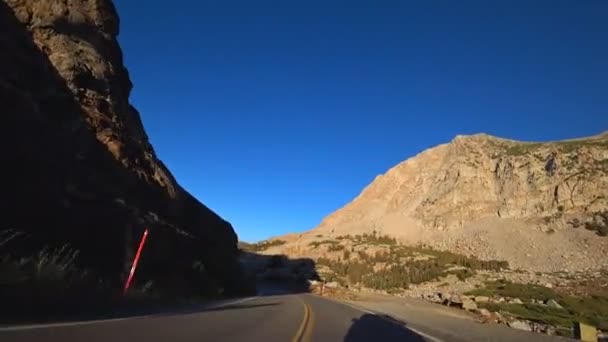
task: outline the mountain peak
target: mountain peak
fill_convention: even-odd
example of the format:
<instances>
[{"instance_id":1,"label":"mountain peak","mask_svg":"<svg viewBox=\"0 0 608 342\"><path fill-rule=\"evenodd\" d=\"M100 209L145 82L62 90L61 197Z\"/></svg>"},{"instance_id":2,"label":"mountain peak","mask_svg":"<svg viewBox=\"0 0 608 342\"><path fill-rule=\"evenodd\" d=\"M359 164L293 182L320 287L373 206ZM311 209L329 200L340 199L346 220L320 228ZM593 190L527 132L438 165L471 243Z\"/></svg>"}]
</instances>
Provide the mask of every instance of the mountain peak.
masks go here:
<instances>
[{"instance_id":1,"label":"mountain peak","mask_svg":"<svg viewBox=\"0 0 608 342\"><path fill-rule=\"evenodd\" d=\"M491 258L509 261L512 265L535 270L554 271L566 267L589 267L591 259L597 266L608 265L600 247L589 255L565 259L561 257L563 251L570 251L572 256L580 251L580 230L568 229L568 223L575 218L582 222L594 219L594 213L608 211L608 199L604 196L608 189L608 146L604 140L586 138L548 142L522 142L479 133L471 135L458 135L449 143L430 148L387 171L384 175L377 177L350 203L325 218L319 227L310 232L313 236L320 235L324 237L369 233L373 230L412 243L428 244L437 248L458 252L466 245L467 252L482 258ZM547 234L542 231L560 229L559 248L539 248ZM590 241L598 237L590 232L584 237ZM527 246L527 254L522 255L521 246Z\"/></svg>"}]
</instances>

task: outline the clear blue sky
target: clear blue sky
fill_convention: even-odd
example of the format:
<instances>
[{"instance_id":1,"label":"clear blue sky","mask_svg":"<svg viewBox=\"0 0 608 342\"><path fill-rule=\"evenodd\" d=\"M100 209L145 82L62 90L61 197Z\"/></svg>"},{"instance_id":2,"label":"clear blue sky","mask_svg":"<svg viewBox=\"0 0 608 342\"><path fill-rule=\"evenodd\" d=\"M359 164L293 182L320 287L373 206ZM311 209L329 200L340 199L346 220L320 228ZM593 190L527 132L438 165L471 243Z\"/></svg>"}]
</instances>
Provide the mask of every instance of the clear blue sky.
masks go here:
<instances>
[{"instance_id":1,"label":"clear blue sky","mask_svg":"<svg viewBox=\"0 0 608 342\"><path fill-rule=\"evenodd\" d=\"M131 100L138 109L156 152L188 191L232 223L242 240L255 241L282 233L307 230L317 225L323 217L351 200L378 174L424 149L450 140L456 135L482 132L515 139L548 140L590 135L608 129L608 1L511 0L499 1L310 1L153 0L147 1L115 1L121 18L120 41L134 87Z\"/></svg>"}]
</instances>

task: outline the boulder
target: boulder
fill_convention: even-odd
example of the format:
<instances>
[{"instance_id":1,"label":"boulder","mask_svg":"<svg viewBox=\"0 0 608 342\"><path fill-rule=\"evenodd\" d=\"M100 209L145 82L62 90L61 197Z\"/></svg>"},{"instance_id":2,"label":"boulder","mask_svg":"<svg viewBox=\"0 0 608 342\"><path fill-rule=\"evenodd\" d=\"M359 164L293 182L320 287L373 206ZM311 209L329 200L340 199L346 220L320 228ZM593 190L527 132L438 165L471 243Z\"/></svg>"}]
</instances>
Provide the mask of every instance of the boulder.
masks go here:
<instances>
[{"instance_id":1,"label":"boulder","mask_svg":"<svg viewBox=\"0 0 608 342\"><path fill-rule=\"evenodd\" d=\"M439 291L438 296L441 300L450 300L451 296L451 294L447 292L440 292Z\"/></svg>"},{"instance_id":2,"label":"boulder","mask_svg":"<svg viewBox=\"0 0 608 342\"><path fill-rule=\"evenodd\" d=\"M479 303L483 303L488 302L490 298L486 296L478 296L474 297L475 302Z\"/></svg>"},{"instance_id":3,"label":"boulder","mask_svg":"<svg viewBox=\"0 0 608 342\"><path fill-rule=\"evenodd\" d=\"M496 317L491 311L487 309L482 308L480 309L476 309L475 312L477 314L480 316L481 316L481 321L484 323L494 322L496 321Z\"/></svg>"},{"instance_id":4,"label":"boulder","mask_svg":"<svg viewBox=\"0 0 608 342\"><path fill-rule=\"evenodd\" d=\"M497 323L504 323L506 322L504 317L498 312L497 312L493 313L493 314L495 318Z\"/></svg>"},{"instance_id":5,"label":"boulder","mask_svg":"<svg viewBox=\"0 0 608 342\"><path fill-rule=\"evenodd\" d=\"M453 304L462 304L463 302L463 298L461 296L457 295L452 295L450 299L448 300Z\"/></svg>"},{"instance_id":6,"label":"boulder","mask_svg":"<svg viewBox=\"0 0 608 342\"><path fill-rule=\"evenodd\" d=\"M521 320L515 320L507 323L508 326L515 329L527 331L532 331L532 328L528 322Z\"/></svg>"},{"instance_id":7,"label":"boulder","mask_svg":"<svg viewBox=\"0 0 608 342\"><path fill-rule=\"evenodd\" d=\"M550 299L546 301L545 304L549 307L557 309L563 309L563 308L557 301L553 299Z\"/></svg>"},{"instance_id":8,"label":"boulder","mask_svg":"<svg viewBox=\"0 0 608 342\"><path fill-rule=\"evenodd\" d=\"M309 286L314 287L314 286L318 286L322 283L320 281L312 280L308 280L308 282Z\"/></svg>"},{"instance_id":9,"label":"boulder","mask_svg":"<svg viewBox=\"0 0 608 342\"><path fill-rule=\"evenodd\" d=\"M517 298L514 298L510 300L507 302L510 304L523 304L523 301L521 299Z\"/></svg>"},{"instance_id":10,"label":"boulder","mask_svg":"<svg viewBox=\"0 0 608 342\"><path fill-rule=\"evenodd\" d=\"M475 310L476 313L483 317L487 319L491 318L493 315L491 314L493 313L488 310L484 308L479 308Z\"/></svg>"},{"instance_id":11,"label":"boulder","mask_svg":"<svg viewBox=\"0 0 608 342\"><path fill-rule=\"evenodd\" d=\"M462 308L468 311L473 311L477 309L477 304L471 299L467 299L464 299L462 303Z\"/></svg>"},{"instance_id":12,"label":"boulder","mask_svg":"<svg viewBox=\"0 0 608 342\"><path fill-rule=\"evenodd\" d=\"M325 287L330 288L335 288L339 287L339 284L337 282L333 281L331 282L327 282L325 285Z\"/></svg>"},{"instance_id":13,"label":"boulder","mask_svg":"<svg viewBox=\"0 0 608 342\"><path fill-rule=\"evenodd\" d=\"M435 293L435 294L422 295L423 298L429 301L436 303L441 303L442 301L442 300L439 294Z\"/></svg>"}]
</instances>

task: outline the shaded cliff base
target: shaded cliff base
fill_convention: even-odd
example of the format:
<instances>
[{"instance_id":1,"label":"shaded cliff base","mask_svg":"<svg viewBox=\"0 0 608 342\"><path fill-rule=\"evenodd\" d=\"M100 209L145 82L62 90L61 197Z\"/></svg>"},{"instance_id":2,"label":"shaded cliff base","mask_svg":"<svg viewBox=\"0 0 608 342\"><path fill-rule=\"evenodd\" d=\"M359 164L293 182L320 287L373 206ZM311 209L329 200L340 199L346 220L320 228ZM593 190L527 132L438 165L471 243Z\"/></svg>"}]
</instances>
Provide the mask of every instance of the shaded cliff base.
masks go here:
<instances>
[{"instance_id":1,"label":"shaded cliff base","mask_svg":"<svg viewBox=\"0 0 608 342\"><path fill-rule=\"evenodd\" d=\"M312 285L320 280L314 261L308 258L291 259L284 255L264 255L249 251L239 250L239 269L234 273L238 275L229 289L216 279L208 275L204 261L194 262L191 266L190 271L172 279L161 277L151 272L140 272L140 267L136 270L132 285L127 293L122 292L127 271L116 278L107 278L82 264L79 251L66 244L54 247L50 245L34 254L16 257L10 253L11 246L28 237L21 233L5 229L0 236L0 323L24 323L84 320L160 313L204 310L205 303L216 300L245 296L311 292L315 290ZM145 246L140 260L146 260Z\"/></svg>"},{"instance_id":2,"label":"shaded cliff base","mask_svg":"<svg viewBox=\"0 0 608 342\"><path fill-rule=\"evenodd\" d=\"M285 255L279 254L270 255L260 254L251 251L241 250L239 259L243 272L243 277L252 281L256 284L258 295L269 295L285 293L293 293L312 292L312 285L321 279L316 270L315 262L309 258L290 258Z\"/></svg>"},{"instance_id":3,"label":"shaded cliff base","mask_svg":"<svg viewBox=\"0 0 608 342\"><path fill-rule=\"evenodd\" d=\"M212 300L244 295L255 294L255 283L244 278L234 279L239 286L228 289L207 273L202 262L192 264L190 271L172 279L148 272L143 272L138 268L130 288L126 294L122 291L127 272L112 278L105 277L93 269L85 267L79 257L79 251L67 245L53 247L49 245L45 248L28 256L11 254L11 247L24 236L18 232L5 231L0 234L0 313L0 321L5 323L54 321L95 319L174 310L190 305L200 304ZM145 247L141 259L146 260Z\"/></svg>"}]
</instances>

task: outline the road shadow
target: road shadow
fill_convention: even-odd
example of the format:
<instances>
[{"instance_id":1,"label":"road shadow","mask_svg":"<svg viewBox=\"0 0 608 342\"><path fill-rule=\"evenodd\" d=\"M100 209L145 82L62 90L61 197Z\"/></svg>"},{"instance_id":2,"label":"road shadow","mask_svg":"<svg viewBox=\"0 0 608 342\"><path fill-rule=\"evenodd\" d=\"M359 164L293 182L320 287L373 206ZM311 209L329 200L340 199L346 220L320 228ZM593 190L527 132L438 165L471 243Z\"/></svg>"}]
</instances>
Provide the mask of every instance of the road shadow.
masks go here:
<instances>
[{"instance_id":1,"label":"road shadow","mask_svg":"<svg viewBox=\"0 0 608 342\"><path fill-rule=\"evenodd\" d=\"M393 341L406 342L422 342L426 341L423 337L407 328L405 323L386 315L378 315L366 314L358 318L353 319L353 323L344 339L344 342L357 342L378 341L389 342Z\"/></svg>"},{"instance_id":2,"label":"road shadow","mask_svg":"<svg viewBox=\"0 0 608 342\"><path fill-rule=\"evenodd\" d=\"M313 291L311 284L321 279L316 271L315 262L309 258L290 258L285 255L271 255L259 254L254 252L241 250L239 258L241 264L241 268L248 279L253 279L256 283L256 295L261 296L268 296L301 293L308 293Z\"/></svg>"}]
</instances>

